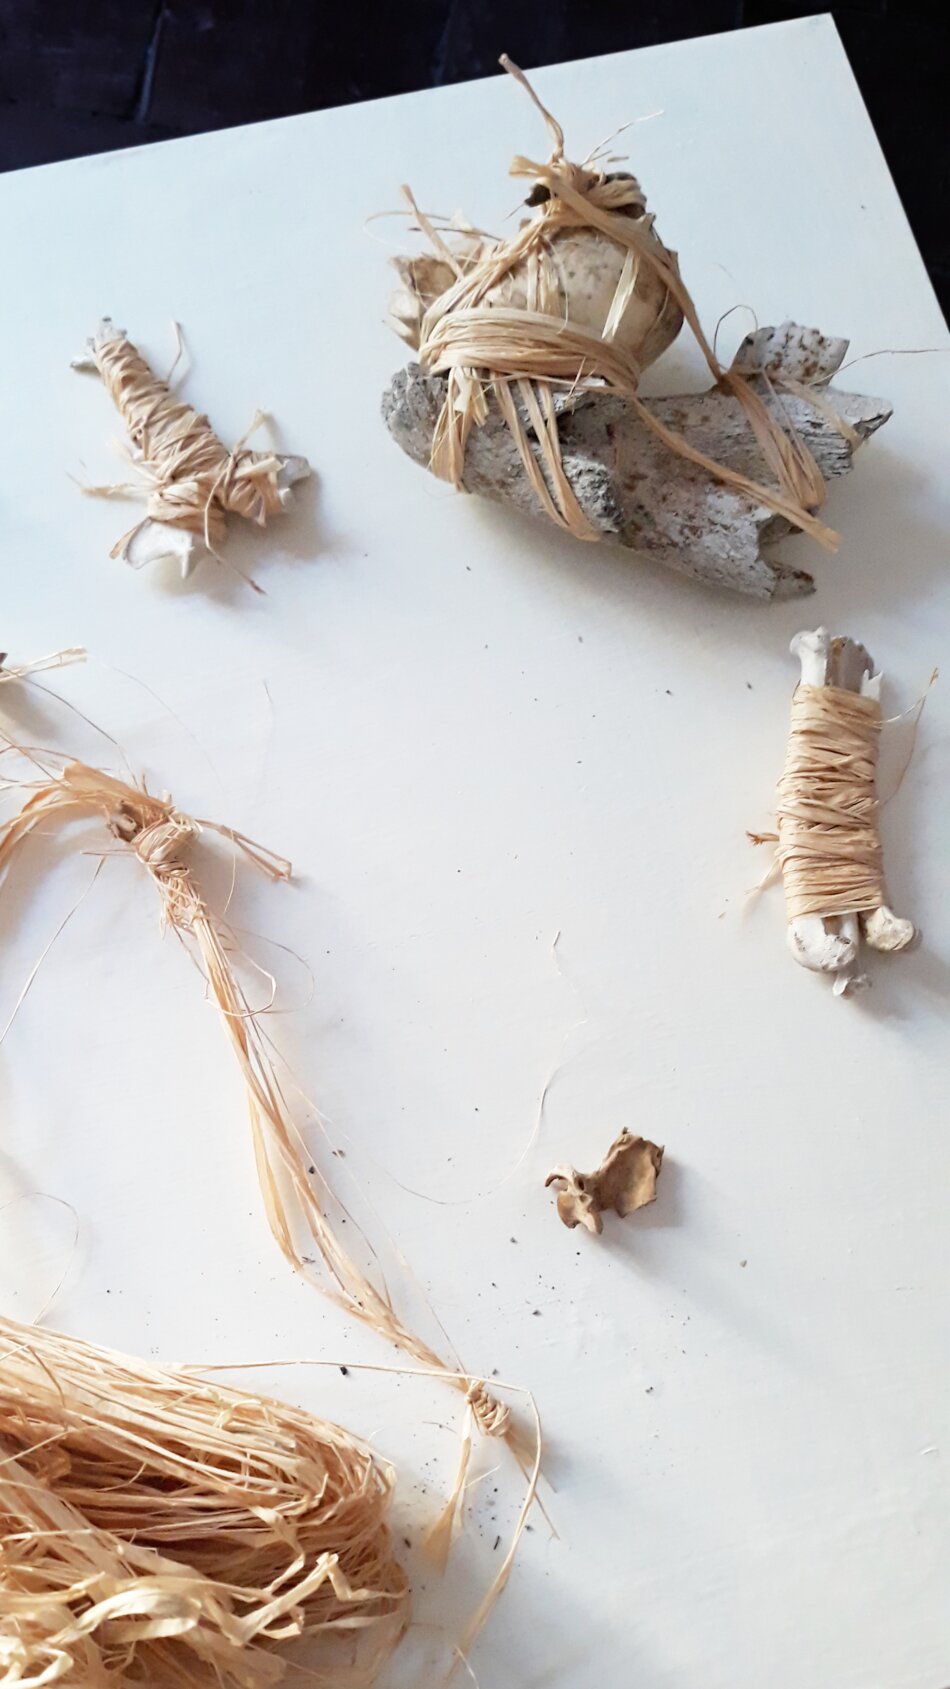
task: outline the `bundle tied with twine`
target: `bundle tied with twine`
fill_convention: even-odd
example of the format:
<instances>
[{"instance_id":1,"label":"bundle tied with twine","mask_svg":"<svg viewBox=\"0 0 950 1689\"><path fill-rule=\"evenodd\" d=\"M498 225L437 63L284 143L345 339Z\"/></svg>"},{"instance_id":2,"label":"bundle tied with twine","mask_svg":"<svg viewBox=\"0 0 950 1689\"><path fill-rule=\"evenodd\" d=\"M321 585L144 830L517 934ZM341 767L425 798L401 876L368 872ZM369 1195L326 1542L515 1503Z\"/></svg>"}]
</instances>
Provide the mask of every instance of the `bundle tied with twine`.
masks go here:
<instances>
[{"instance_id":1,"label":"bundle tied with twine","mask_svg":"<svg viewBox=\"0 0 950 1689\"><path fill-rule=\"evenodd\" d=\"M230 841L241 855L274 880L290 878L291 864L234 829L184 815L170 800L75 760L35 786L22 809L0 828L0 882L22 845L35 833L46 836L76 820L98 820L112 839L132 852L149 875L159 895L163 924L194 950L239 1067L246 1091L256 1164L268 1222L281 1251L293 1267L351 1315L416 1361L423 1373L440 1378L462 1393L467 1403L455 1486L430 1536L430 1556L441 1564L459 1528L474 1429L508 1444L528 1482L515 1534L490 1588L465 1631L462 1649L471 1643L508 1580L521 1530L536 1494L541 1455L540 1427L535 1409L533 1435L518 1423L508 1406L489 1390L483 1378L455 1369L403 1323L385 1286L374 1285L343 1246L324 1208L329 1192L316 1172L286 1098L272 1054L236 974L227 931L206 902L189 861L190 850L201 832L212 832ZM316 1250L328 1279L316 1275L310 1250Z\"/></svg>"},{"instance_id":2,"label":"bundle tied with twine","mask_svg":"<svg viewBox=\"0 0 950 1689\"><path fill-rule=\"evenodd\" d=\"M778 827L777 862L781 869L788 922L808 914L829 917L872 912L887 904L879 826L877 771L881 729L881 707L877 698L830 685L814 685L801 682L794 692L784 771L778 787Z\"/></svg>"},{"instance_id":3,"label":"bundle tied with twine","mask_svg":"<svg viewBox=\"0 0 950 1689\"><path fill-rule=\"evenodd\" d=\"M104 1689L136 1683L170 1689L268 1689L284 1680L289 1662L282 1648L297 1639L309 1645L303 1657L308 1682L330 1689L368 1689L407 1625L409 1597L406 1576L393 1555L386 1521L394 1475L348 1432L292 1407L0 1317L0 1683L31 1689L54 1683Z\"/></svg>"},{"instance_id":4,"label":"bundle tied with twine","mask_svg":"<svg viewBox=\"0 0 950 1689\"><path fill-rule=\"evenodd\" d=\"M529 480L548 518L581 540L602 537L585 517L562 466L557 413L579 390L621 395L673 453L741 491L832 549L838 537L816 517L825 497L825 482L809 449L796 434L784 430L761 397L738 370L723 368L706 338L675 258L657 235L640 186L632 176L570 162L564 154L564 132L518 67L503 55L501 64L526 90L547 124L553 148L545 164L516 155L509 173L532 182L532 215L509 240L467 239L467 250L457 255L404 186L403 195L454 281L423 312L418 340L419 359L426 371L447 376L446 394L433 436L430 465L435 474L461 488L467 438L487 417L493 399L514 438ZM664 424L643 404L638 391L642 369L670 343L685 319L719 388L738 400L776 485L768 486L715 461ZM584 309L582 236L592 245L589 267L603 274L606 245L619 267L612 297L596 323Z\"/></svg>"},{"instance_id":5,"label":"bundle tied with twine","mask_svg":"<svg viewBox=\"0 0 950 1689\"><path fill-rule=\"evenodd\" d=\"M199 537L209 553L222 561L220 549L226 537L228 515L235 514L262 527L288 504L288 484L310 472L306 460L248 449L246 439L265 418L258 411L245 435L229 450L218 437L206 416L175 396L167 380L156 375L131 340L106 317L88 344L88 354L75 362L77 367L95 367L123 420L133 449L133 460L147 487L146 516L115 543L110 555L130 559L130 545L150 521ZM124 494L138 489L123 486L86 488L92 495ZM184 557L183 572L187 575L194 563L189 550Z\"/></svg>"}]
</instances>

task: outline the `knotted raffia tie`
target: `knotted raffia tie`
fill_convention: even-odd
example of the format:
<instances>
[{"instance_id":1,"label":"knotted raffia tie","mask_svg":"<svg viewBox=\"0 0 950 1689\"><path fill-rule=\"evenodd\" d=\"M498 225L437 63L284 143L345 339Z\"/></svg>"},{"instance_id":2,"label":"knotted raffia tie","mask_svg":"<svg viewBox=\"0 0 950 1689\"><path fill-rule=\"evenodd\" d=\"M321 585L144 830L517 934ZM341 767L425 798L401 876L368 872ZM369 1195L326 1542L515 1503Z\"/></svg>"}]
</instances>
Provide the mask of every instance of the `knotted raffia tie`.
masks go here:
<instances>
[{"instance_id":1,"label":"knotted raffia tie","mask_svg":"<svg viewBox=\"0 0 950 1689\"><path fill-rule=\"evenodd\" d=\"M148 517L202 536L210 552L216 550L226 537L228 513L235 513L262 526L282 508L278 479L281 462L274 454L247 450L241 443L230 452L216 435L207 418L173 396L167 382L158 377L124 334L115 331L91 341L91 353L104 383L122 417L150 485L147 501ZM129 537L124 535L111 553L118 556Z\"/></svg>"},{"instance_id":2,"label":"knotted raffia tie","mask_svg":"<svg viewBox=\"0 0 950 1689\"><path fill-rule=\"evenodd\" d=\"M478 1380L472 1382L466 1393L466 1399L472 1411L480 1430L487 1436L505 1437L509 1429L511 1418L510 1410L508 1406L490 1393L484 1381Z\"/></svg>"},{"instance_id":3,"label":"knotted raffia tie","mask_svg":"<svg viewBox=\"0 0 950 1689\"><path fill-rule=\"evenodd\" d=\"M739 371L720 366L672 255L655 235L641 188L632 176L613 176L573 163L564 156L564 131L540 101L523 73L504 56L500 62L524 87L543 116L553 141L551 156L543 165L520 156L513 159L509 174L535 182L535 213L510 240L492 242L472 264L464 267L421 212L407 188L403 192L420 225L459 279L428 308L422 321L419 354L423 369L448 375L446 395L431 447L432 472L461 487L466 443L471 429L487 420L489 395L494 398L514 439L527 476L547 517L579 539L596 541L601 537L582 511L562 465L554 392L594 389L622 396L671 451L763 504L830 548L838 538L815 514L825 498L824 480L805 442L785 432L762 398ZM615 330L633 294L641 267L655 272L687 322L717 384L736 398L776 485L769 486L716 462L658 419L638 397L640 370L635 356L614 342ZM602 332L594 335L567 321L552 240L563 230L598 230L625 253L624 264ZM525 272L527 309L501 303L488 296L508 275L521 268Z\"/></svg>"},{"instance_id":4,"label":"knotted raffia tie","mask_svg":"<svg viewBox=\"0 0 950 1689\"><path fill-rule=\"evenodd\" d=\"M201 905L195 884L191 877L185 856L200 830L191 818L163 805L164 812L155 820L144 819L142 806L134 811L122 806L108 825L116 837L129 844L158 887L162 901L163 915L168 924L184 932L190 931Z\"/></svg>"},{"instance_id":5,"label":"knotted raffia tie","mask_svg":"<svg viewBox=\"0 0 950 1689\"><path fill-rule=\"evenodd\" d=\"M778 789L778 859L781 866L788 921L807 915L831 916L872 911L887 903L879 836L876 779L881 721L879 701L836 687L799 684L793 697L790 730L784 771Z\"/></svg>"}]
</instances>

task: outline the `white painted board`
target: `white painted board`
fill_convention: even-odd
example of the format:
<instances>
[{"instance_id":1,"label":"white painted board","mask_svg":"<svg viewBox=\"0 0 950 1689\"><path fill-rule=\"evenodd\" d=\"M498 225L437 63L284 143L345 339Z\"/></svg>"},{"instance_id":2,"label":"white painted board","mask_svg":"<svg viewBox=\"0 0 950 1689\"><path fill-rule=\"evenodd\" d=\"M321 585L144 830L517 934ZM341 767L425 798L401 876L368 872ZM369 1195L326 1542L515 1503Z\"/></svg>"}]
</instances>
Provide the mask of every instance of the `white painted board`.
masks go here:
<instances>
[{"instance_id":1,"label":"white painted board","mask_svg":"<svg viewBox=\"0 0 950 1689\"><path fill-rule=\"evenodd\" d=\"M482 82L22 173L0 179L4 361L0 490L4 646L20 658L83 641L92 662L52 681L185 808L239 827L295 860L296 889L239 879L231 918L305 958L250 940L290 1009L270 1027L347 1156L323 1163L360 1184L467 1363L532 1388L545 1421L555 1541L538 1518L472 1666L486 1689L942 1689L950 1679L950 1434L946 1088L950 929L947 687L930 695L914 763L884 820L892 900L926 929L918 954L875 964L873 991L844 1004L786 956L780 894L744 902L761 869L744 829L768 824L795 675L789 636L820 621L862 638L890 674L895 712L914 701L950 636L949 362L939 353L868 360L851 379L894 400L895 417L828 502L844 540L836 558L795 542L820 585L811 602L767 607L713 594L454 495L405 461L378 422L378 398L401 353L381 321L395 221L366 222L411 182L422 205L496 225L517 201L508 158L546 148L537 115L509 79ZM153 893L133 864L110 861L46 960L2 1047L2 1197L47 1190L74 1204L81 1236L51 1318L86 1337L169 1359L394 1358L291 1278L265 1231L238 1082L194 972L159 930ZM622 121L650 114L625 141L708 326L736 303L852 336L854 355L948 346L946 331L831 21L819 18L544 70L536 83L581 155ZM190 583L126 571L107 554L136 512L81 497L74 478L113 479L118 426L102 388L67 365L105 311L162 364L171 356L170 319L183 323L194 365L184 387L231 439L266 405L288 450L308 453L319 474L292 518L264 535L234 533L232 555L267 587L258 598L210 564ZM275 1374L271 1385L368 1433L401 1464L399 1531L412 1539L420 1624L391 1681L427 1682L497 1561L519 1497L507 1465L473 1491L471 1527L445 1586L420 1572L414 1544L455 1462L456 1399L407 1379L322 1368ZM541 1179L557 1160L591 1167L624 1123L668 1144L658 1204L596 1240L561 1229ZM24 866L1 905L0 1022L95 864L37 847L43 882ZM5 1306L28 1319L55 1284L69 1250L69 1216L37 1198L0 1216ZM19 733L116 763L117 752L49 698L1 701ZM739 312L723 326L722 351L750 326ZM700 376L686 349L672 367Z\"/></svg>"}]
</instances>

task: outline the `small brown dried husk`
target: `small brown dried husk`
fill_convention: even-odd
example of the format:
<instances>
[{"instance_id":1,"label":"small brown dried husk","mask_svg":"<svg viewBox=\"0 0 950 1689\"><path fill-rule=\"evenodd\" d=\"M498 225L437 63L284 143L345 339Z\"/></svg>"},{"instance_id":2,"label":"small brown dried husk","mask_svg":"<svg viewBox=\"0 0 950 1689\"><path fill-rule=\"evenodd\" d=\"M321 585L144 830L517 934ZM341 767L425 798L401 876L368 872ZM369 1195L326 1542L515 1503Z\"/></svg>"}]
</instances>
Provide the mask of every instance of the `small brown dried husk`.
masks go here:
<instances>
[{"instance_id":1,"label":"small brown dried husk","mask_svg":"<svg viewBox=\"0 0 950 1689\"><path fill-rule=\"evenodd\" d=\"M236 514L262 527L290 504L292 484L310 475L309 463L303 458L246 449L246 436L228 450L205 417L173 394L167 381L157 376L124 332L105 317L75 367L97 370L126 426L132 449L132 458L146 489L146 517L118 541L110 554L138 567L158 558L174 557L186 579L205 552L221 559L220 548L226 539L228 514ZM89 494L111 496L136 493L136 486L86 487ZM249 433L264 419L258 414Z\"/></svg>"},{"instance_id":2,"label":"small brown dried husk","mask_svg":"<svg viewBox=\"0 0 950 1689\"><path fill-rule=\"evenodd\" d=\"M284 1681L289 1665L280 1648L297 1638L306 1643L307 1681L336 1689L368 1689L407 1627L409 1602L408 1579L392 1553L387 1518L394 1480L392 1471L347 1431L289 1405L148 1364L63 1335L0 1318L0 1682L26 1687L58 1683L101 1689L136 1683L171 1689L265 1689Z\"/></svg>"},{"instance_id":3,"label":"small brown dried husk","mask_svg":"<svg viewBox=\"0 0 950 1689\"><path fill-rule=\"evenodd\" d=\"M583 1174L570 1165L558 1165L546 1178L545 1185L557 1187L557 1214L569 1229L581 1225L596 1236L603 1232L602 1213L611 1209L623 1217L654 1201L665 1148L643 1137L633 1135L625 1128L611 1145L600 1167L593 1173Z\"/></svg>"},{"instance_id":4,"label":"small brown dried husk","mask_svg":"<svg viewBox=\"0 0 950 1689\"><path fill-rule=\"evenodd\" d=\"M517 156L510 173L533 183L527 202L533 213L510 240L483 240L458 255L419 209L407 187L403 191L417 221L433 245L440 265L417 273L402 265L403 296L418 279L416 303L397 306L397 314L426 371L447 375L446 396L433 438L430 465L434 473L461 488L467 438L488 417L490 400L498 406L516 442L525 471L548 518L581 540L601 538L581 509L561 464L557 412L580 389L621 395L672 451L736 488L830 548L838 537L816 517L826 495L823 476L804 442L784 429L737 367L723 368L706 338L674 254L659 239L641 187L632 175L572 163L565 156L563 131L517 67L503 55L501 64L522 84L542 114L552 139L552 153L545 164ZM659 420L639 399L640 374L671 344L685 319L717 385L738 400L776 484L769 487L708 457ZM429 302L430 289L449 272L453 283ZM541 451L541 462L530 446L533 437Z\"/></svg>"}]
</instances>

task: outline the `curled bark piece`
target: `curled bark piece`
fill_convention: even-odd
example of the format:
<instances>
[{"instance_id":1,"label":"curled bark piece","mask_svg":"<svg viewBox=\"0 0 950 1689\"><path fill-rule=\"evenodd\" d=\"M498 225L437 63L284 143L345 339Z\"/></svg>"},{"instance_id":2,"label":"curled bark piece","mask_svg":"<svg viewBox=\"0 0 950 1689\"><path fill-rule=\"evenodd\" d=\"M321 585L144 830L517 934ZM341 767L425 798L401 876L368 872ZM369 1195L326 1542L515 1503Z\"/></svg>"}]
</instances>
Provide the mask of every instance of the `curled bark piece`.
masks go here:
<instances>
[{"instance_id":1,"label":"curled bark piece","mask_svg":"<svg viewBox=\"0 0 950 1689\"><path fill-rule=\"evenodd\" d=\"M832 637L826 628L796 634L790 648L801 664L801 682L794 697L792 738L779 793L778 859L782 867L789 913L787 943L797 962L810 970L833 975L835 995L849 995L869 983L859 966L862 935L869 947L890 952L907 948L917 937L913 922L896 915L886 902L880 846L877 831L876 765L880 730L880 676L866 647L847 637ZM864 702L848 704L849 695Z\"/></svg>"},{"instance_id":2,"label":"curled bark piece","mask_svg":"<svg viewBox=\"0 0 950 1689\"><path fill-rule=\"evenodd\" d=\"M624 1129L611 1145L600 1167L593 1173L583 1174L570 1165L558 1165L546 1178L545 1187L554 1185L558 1191L557 1209L560 1219L570 1230L580 1224L596 1236L603 1231L602 1212L611 1209L623 1217L654 1201L665 1148Z\"/></svg>"},{"instance_id":3,"label":"curled bark piece","mask_svg":"<svg viewBox=\"0 0 950 1689\"><path fill-rule=\"evenodd\" d=\"M672 453L624 398L586 391L559 409L561 463L579 506L602 540L622 546L693 578L764 599L793 597L814 591L812 576L775 556L769 548L797 530L767 507L753 504L744 493L713 479L705 470ZM766 405L806 442L825 481L848 473L855 449L889 419L892 409L886 401L827 389L826 383L844 358L848 342L790 323L747 337L735 361ZM707 455L753 479L768 480L771 474L738 400L730 393L714 387L703 393L642 401L658 422ZM492 406L484 423L467 436L463 488L537 517L544 513L501 412ZM435 428L445 400L446 381L411 364L394 377L382 399L383 418L395 441L418 464L428 468ZM543 474L544 460L529 420L523 417L531 449Z\"/></svg>"},{"instance_id":4,"label":"curled bark piece","mask_svg":"<svg viewBox=\"0 0 950 1689\"><path fill-rule=\"evenodd\" d=\"M74 368L98 371L129 432L133 460L147 489L147 516L117 543L111 553L136 568L168 556L177 561L186 579L204 554L216 555L227 534L227 514L237 514L262 526L292 501L291 486L311 473L306 458L247 450L242 439L231 451L218 438L206 417L172 395L167 381L156 376L124 332L105 317L88 344L88 351L72 363ZM131 487L87 489L94 494L135 491Z\"/></svg>"}]
</instances>

